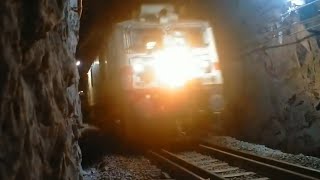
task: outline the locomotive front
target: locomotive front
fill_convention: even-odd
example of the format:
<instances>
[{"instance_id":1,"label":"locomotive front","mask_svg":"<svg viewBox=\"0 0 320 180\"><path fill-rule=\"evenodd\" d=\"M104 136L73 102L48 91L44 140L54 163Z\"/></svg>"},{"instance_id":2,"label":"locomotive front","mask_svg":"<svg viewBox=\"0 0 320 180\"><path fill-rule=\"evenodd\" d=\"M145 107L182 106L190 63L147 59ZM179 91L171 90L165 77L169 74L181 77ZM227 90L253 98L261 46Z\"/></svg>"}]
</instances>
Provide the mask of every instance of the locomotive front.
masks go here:
<instances>
[{"instance_id":1,"label":"locomotive front","mask_svg":"<svg viewBox=\"0 0 320 180\"><path fill-rule=\"evenodd\" d=\"M204 21L183 21L162 24L150 23L139 23L133 26L126 31L126 35L129 46L127 53L127 72L125 80L126 88L130 94L130 98L135 102L139 102L141 98L151 101L151 99L156 99L162 108L173 111L190 104L189 106L194 108L216 112L222 111L223 107L222 85L223 81L218 57L211 27ZM145 109L145 107L140 108Z\"/></svg>"},{"instance_id":2,"label":"locomotive front","mask_svg":"<svg viewBox=\"0 0 320 180\"><path fill-rule=\"evenodd\" d=\"M208 22L197 20L180 20L173 14L160 12L163 6L146 6L139 19L133 19L116 24L109 38L107 48L92 65L88 73L88 104L92 110L93 114L102 114L110 120L105 122L120 125L121 128L117 128L124 139L133 139L144 140L148 139L152 142L156 137L157 141L164 136L164 140L172 139L172 134L180 133L179 129L186 133L196 129L204 130L197 125L203 125L205 121L211 120L210 124L214 124L214 117L223 111L224 101L222 93L223 79L212 29ZM110 125L103 125L109 129ZM170 5L165 8L170 9Z\"/></svg>"},{"instance_id":3,"label":"locomotive front","mask_svg":"<svg viewBox=\"0 0 320 180\"><path fill-rule=\"evenodd\" d=\"M176 128L181 129L185 132L191 129L196 129L200 119L208 119L223 110L224 102L222 91L223 80L214 38L212 29L208 22L197 20L160 19L159 21L150 21L146 19L132 20L120 23L125 52L121 61L121 88L120 92L122 104L125 106L124 118L125 133L132 132L129 137L136 136L140 133L146 139L146 131L154 137L154 134L164 134L169 129Z\"/></svg>"}]
</instances>

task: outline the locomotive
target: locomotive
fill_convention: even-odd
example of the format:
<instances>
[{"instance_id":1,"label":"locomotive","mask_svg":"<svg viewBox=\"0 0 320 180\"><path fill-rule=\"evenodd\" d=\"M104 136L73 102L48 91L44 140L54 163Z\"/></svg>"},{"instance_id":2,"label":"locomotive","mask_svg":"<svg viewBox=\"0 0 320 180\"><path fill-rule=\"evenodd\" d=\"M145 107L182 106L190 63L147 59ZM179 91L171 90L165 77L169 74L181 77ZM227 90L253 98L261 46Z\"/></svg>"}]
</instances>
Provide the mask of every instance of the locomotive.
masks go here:
<instances>
[{"instance_id":1,"label":"locomotive","mask_svg":"<svg viewBox=\"0 0 320 180\"><path fill-rule=\"evenodd\" d=\"M172 5L164 4L141 5L139 17L118 23L114 26L105 51L93 63L88 73L88 89L87 93L89 106L94 107L100 104L108 104L109 109L105 107L105 111L112 115L112 119L119 123L121 134L128 139L137 139L141 141L157 141L164 137L171 137L181 132L186 133L192 131L200 121L201 117L210 118L213 114L222 112L224 101L222 93L223 80L215 41L212 28L208 22L200 20L180 19Z\"/></svg>"}]
</instances>

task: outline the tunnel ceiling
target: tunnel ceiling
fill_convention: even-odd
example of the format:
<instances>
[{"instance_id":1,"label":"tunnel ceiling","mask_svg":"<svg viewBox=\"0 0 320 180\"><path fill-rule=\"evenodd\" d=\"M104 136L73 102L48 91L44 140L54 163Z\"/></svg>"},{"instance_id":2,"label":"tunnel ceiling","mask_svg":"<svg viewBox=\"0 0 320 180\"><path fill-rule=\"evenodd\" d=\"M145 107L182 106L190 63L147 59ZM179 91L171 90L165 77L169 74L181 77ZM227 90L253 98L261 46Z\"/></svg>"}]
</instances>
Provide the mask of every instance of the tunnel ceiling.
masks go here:
<instances>
[{"instance_id":1,"label":"tunnel ceiling","mask_svg":"<svg viewBox=\"0 0 320 180\"><path fill-rule=\"evenodd\" d=\"M206 0L197 1L193 0L178 1L162 0L133 0L124 2L117 0L83 0L83 12L81 20L80 37L79 44L77 50L77 58L85 62L89 63L98 55L99 51L107 36L110 33L112 24L131 17L133 11L138 10L141 3L164 3L169 2L175 4L177 7L198 4L196 5L205 4L209 2L211 3L214 1Z\"/></svg>"},{"instance_id":2,"label":"tunnel ceiling","mask_svg":"<svg viewBox=\"0 0 320 180\"><path fill-rule=\"evenodd\" d=\"M107 44L107 38L112 29L112 24L131 18L133 14L133 12L139 10L141 3L174 3L178 9L185 6L184 16L195 18L209 19L212 22L216 20L219 21L218 26L225 26L220 31L230 31L226 25L228 22L235 21L231 23L234 23L241 20L229 9L240 6L239 0L180 0L173 1L167 0L133 0L127 1L111 0L83 0L83 13L81 18L80 35L79 42L76 55L79 60L83 62L83 69L87 70L89 66L95 57L98 56L100 50L103 45ZM231 32L228 36L234 35L234 37L227 40L235 42L236 34ZM263 9L263 0L261 1L256 1ZM220 28L215 25L215 29ZM247 22L238 22L242 24ZM240 31L238 28L236 31Z\"/></svg>"}]
</instances>

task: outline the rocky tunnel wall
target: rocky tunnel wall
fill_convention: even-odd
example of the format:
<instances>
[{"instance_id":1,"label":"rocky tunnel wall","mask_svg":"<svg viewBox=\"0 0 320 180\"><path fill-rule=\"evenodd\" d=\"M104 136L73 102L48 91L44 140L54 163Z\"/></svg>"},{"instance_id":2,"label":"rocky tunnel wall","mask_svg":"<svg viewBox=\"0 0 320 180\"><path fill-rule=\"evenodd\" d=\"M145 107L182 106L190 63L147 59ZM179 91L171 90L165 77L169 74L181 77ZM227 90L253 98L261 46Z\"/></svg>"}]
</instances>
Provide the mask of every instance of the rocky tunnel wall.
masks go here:
<instances>
[{"instance_id":1,"label":"rocky tunnel wall","mask_svg":"<svg viewBox=\"0 0 320 180\"><path fill-rule=\"evenodd\" d=\"M315 32L318 28L309 28L319 25L320 19L316 20L317 14L311 14L313 8L318 8L316 3L304 9L287 13L291 5L285 1L273 0L269 1L261 0L249 0L247 1L227 1L220 3L216 13L218 18L213 21L216 26L221 54L225 80L225 94L227 101L225 116L225 132L236 137L295 153L319 154L320 142L320 113L319 109L320 77L319 36Z\"/></svg>"},{"instance_id":2,"label":"rocky tunnel wall","mask_svg":"<svg viewBox=\"0 0 320 180\"><path fill-rule=\"evenodd\" d=\"M258 42L264 44L250 54L246 55L245 67L248 67L247 74L247 79L245 91L246 97L251 99L252 103L246 106L245 115L251 119L257 119L258 124L252 123L253 127L248 126L248 128L257 129L253 131L257 135L254 139L264 142L272 146L279 147L288 151L297 153L302 152L319 155L320 145L320 116L319 105L320 101L319 97L320 89L320 69L319 36L306 29L310 26L319 25L319 20L306 24L297 23L289 28L280 29L298 21L302 21L299 15L301 11L290 15L279 23L266 23L274 32L267 36L267 44L264 39ZM251 137L254 134L246 134Z\"/></svg>"},{"instance_id":3,"label":"rocky tunnel wall","mask_svg":"<svg viewBox=\"0 0 320 180\"><path fill-rule=\"evenodd\" d=\"M0 148L0 179L79 179L81 155L77 141L79 134L79 129L82 120L77 87L79 78L74 56L78 40L79 20L78 14L74 11L77 7L77 0L55 0L40 0L22 1L2 0L0 4Z\"/></svg>"}]
</instances>

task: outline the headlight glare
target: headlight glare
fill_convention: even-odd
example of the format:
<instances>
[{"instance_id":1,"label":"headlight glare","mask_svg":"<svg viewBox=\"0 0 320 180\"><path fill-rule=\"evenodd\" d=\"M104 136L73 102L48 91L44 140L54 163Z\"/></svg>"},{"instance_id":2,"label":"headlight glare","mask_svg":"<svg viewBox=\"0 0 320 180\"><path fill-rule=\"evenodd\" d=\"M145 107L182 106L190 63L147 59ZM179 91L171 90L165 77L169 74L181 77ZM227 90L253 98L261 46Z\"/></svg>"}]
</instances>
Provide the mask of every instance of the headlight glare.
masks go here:
<instances>
[{"instance_id":1,"label":"headlight glare","mask_svg":"<svg viewBox=\"0 0 320 180\"><path fill-rule=\"evenodd\" d=\"M134 72L136 73L140 73L144 71L144 65L139 63L134 63L132 66Z\"/></svg>"},{"instance_id":2,"label":"headlight glare","mask_svg":"<svg viewBox=\"0 0 320 180\"><path fill-rule=\"evenodd\" d=\"M210 62L208 61L200 60L199 63L200 67L203 68L208 68L210 66Z\"/></svg>"}]
</instances>

